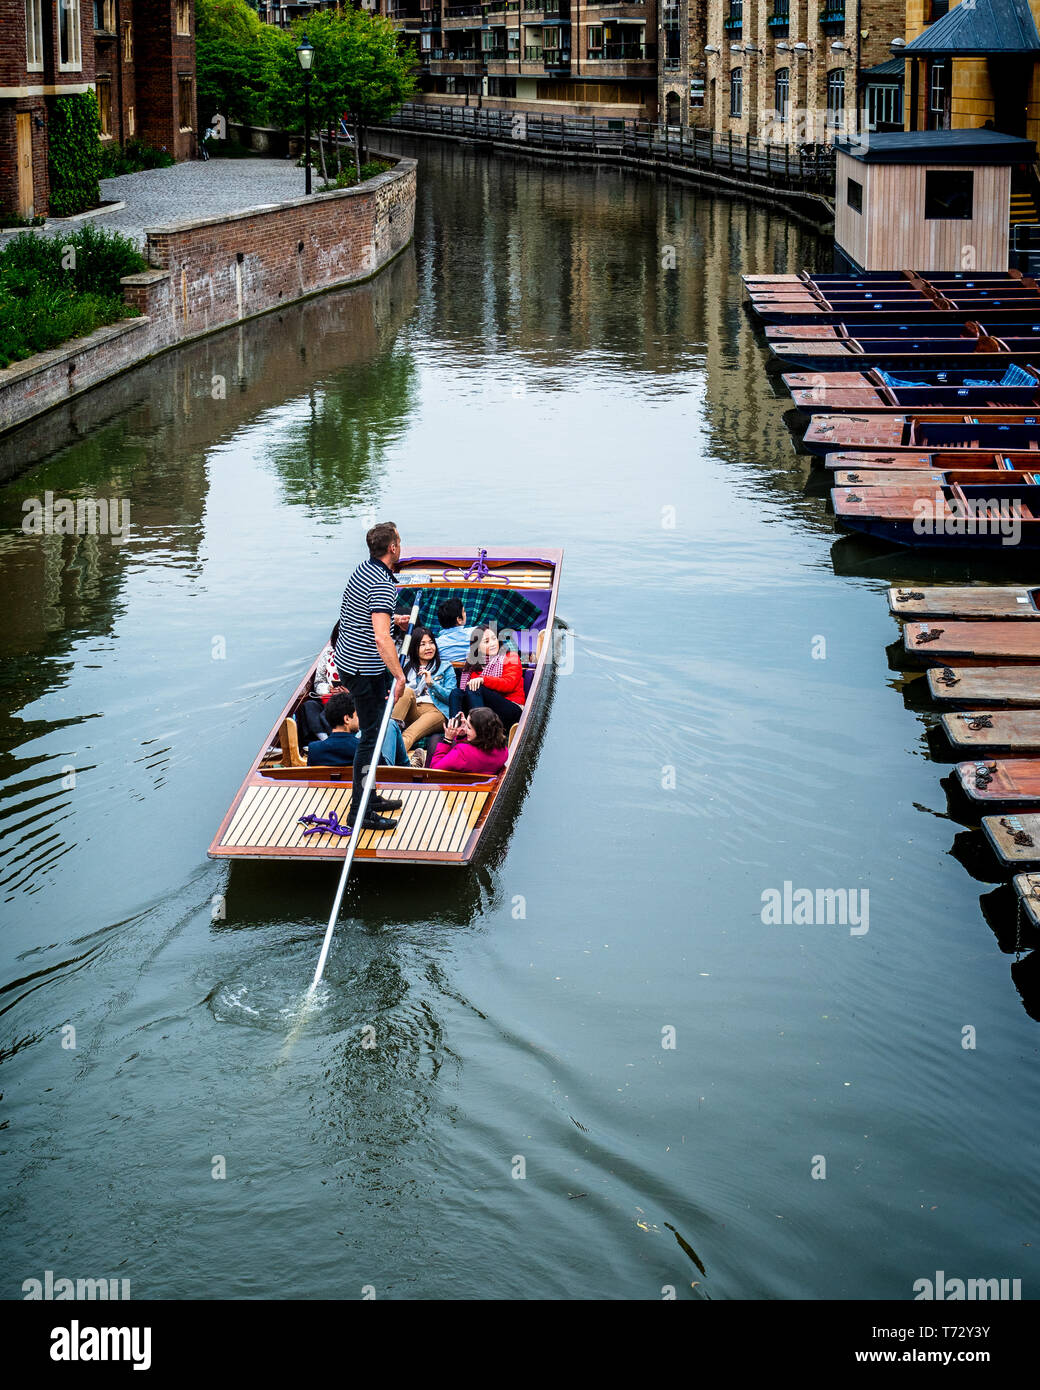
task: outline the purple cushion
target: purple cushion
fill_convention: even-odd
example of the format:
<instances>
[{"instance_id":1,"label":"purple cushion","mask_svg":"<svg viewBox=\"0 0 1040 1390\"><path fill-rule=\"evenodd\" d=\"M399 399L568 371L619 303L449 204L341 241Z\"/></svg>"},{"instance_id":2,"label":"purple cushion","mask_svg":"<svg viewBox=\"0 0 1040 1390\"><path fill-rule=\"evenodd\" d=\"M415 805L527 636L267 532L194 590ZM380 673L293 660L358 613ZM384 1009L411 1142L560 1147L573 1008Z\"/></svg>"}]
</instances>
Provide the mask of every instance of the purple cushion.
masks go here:
<instances>
[{"instance_id":1,"label":"purple cushion","mask_svg":"<svg viewBox=\"0 0 1040 1390\"><path fill-rule=\"evenodd\" d=\"M523 673L523 681L525 696L529 695L535 672L535 668L531 667L525 667Z\"/></svg>"}]
</instances>

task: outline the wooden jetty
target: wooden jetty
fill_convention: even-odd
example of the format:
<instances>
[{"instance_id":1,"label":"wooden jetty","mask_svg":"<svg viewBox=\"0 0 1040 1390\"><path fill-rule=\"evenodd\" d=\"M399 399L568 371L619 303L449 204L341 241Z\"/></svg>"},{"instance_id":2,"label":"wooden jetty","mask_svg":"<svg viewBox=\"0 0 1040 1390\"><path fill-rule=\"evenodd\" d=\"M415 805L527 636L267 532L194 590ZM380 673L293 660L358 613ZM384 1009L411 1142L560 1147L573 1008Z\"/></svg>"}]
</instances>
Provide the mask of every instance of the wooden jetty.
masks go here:
<instances>
[{"instance_id":1,"label":"wooden jetty","mask_svg":"<svg viewBox=\"0 0 1040 1390\"><path fill-rule=\"evenodd\" d=\"M499 629L518 627L517 612L530 612L530 641L520 644L526 694L523 714L511 732L505 770L495 776L420 768L379 766L375 790L398 797L404 802L392 831L362 830L355 856L358 860L400 865L465 865L476 856L505 790L516 782L518 761L531 741L531 731L547 688L552 634L563 551L546 548L516 550L497 546L485 559L488 572L467 579L473 556L451 549L402 557L397 579L404 597L421 596L423 621L443 598L461 595L471 614L479 602L482 622L496 621L495 604L504 605ZM208 851L213 858L343 861L348 841L333 833L305 835L304 816L347 818L351 796L352 768L306 766L296 751L295 712L311 692L315 662L288 702L254 760Z\"/></svg>"},{"instance_id":2,"label":"wooden jetty","mask_svg":"<svg viewBox=\"0 0 1040 1390\"><path fill-rule=\"evenodd\" d=\"M904 585L888 589L889 610L897 617L922 618L955 618L964 621L973 619L1030 620L1040 619L1039 588L975 586L944 586L918 589Z\"/></svg>"},{"instance_id":3,"label":"wooden jetty","mask_svg":"<svg viewBox=\"0 0 1040 1390\"><path fill-rule=\"evenodd\" d=\"M973 709L977 706L987 707L1028 708L1040 707L1040 666L1017 665L997 665L982 667L957 666L931 667L926 673L927 688L932 699L941 706Z\"/></svg>"}]
</instances>

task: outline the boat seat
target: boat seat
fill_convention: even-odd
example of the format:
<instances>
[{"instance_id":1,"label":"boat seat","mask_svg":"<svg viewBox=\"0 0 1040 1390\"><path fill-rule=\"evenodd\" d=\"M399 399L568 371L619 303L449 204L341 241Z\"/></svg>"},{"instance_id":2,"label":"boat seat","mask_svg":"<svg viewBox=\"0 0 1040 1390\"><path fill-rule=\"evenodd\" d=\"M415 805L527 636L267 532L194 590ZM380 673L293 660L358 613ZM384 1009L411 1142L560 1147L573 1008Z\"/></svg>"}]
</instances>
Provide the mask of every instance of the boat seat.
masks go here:
<instances>
[{"instance_id":1,"label":"boat seat","mask_svg":"<svg viewBox=\"0 0 1040 1390\"><path fill-rule=\"evenodd\" d=\"M296 721L292 716L288 716L283 722L279 730L279 741L281 749L283 767L303 767L307 765L307 761L300 751Z\"/></svg>"},{"instance_id":2,"label":"boat seat","mask_svg":"<svg viewBox=\"0 0 1040 1390\"><path fill-rule=\"evenodd\" d=\"M507 739L507 748L511 748L513 744L519 728L519 721L510 727Z\"/></svg>"}]
</instances>

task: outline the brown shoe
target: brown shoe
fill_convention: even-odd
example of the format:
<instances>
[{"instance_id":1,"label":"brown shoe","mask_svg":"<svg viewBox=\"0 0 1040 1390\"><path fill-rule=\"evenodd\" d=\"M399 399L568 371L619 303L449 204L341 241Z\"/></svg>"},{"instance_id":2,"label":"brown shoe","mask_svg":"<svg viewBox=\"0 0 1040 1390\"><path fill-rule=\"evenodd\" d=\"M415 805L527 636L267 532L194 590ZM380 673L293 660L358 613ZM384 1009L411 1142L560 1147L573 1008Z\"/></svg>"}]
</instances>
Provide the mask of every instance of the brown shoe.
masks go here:
<instances>
[{"instance_id":1,"label":"brown shoe","mask_svg":"<svg viewBox=\"0 0 1040 1390\"><path fill-rule=\"evenodd\" d=\"M414 768L425 768L427 760L427 749L415 749L409 755L410 764Z\"/></svg>"}]
</instances>

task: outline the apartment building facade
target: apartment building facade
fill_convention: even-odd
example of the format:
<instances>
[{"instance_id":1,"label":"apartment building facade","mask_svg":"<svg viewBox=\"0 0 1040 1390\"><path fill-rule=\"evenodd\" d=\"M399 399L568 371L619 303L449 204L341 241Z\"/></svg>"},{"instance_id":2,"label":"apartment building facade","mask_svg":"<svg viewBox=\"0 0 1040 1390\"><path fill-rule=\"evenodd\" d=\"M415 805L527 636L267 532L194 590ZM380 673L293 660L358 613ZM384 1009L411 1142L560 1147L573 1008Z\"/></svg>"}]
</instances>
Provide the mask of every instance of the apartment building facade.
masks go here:
<instances>
[{"instance_id":1,"label":"apartment building facade","mask_svg":"<svg viewBox=\"0 0 1040 1390\"><path fill-rule=\"evenodd\" d=\"M195 149L196 110L193 0L0 0L0 161L0 207L27 218L49 212L48 130L54 100L92 90L97 93L103 140L124 143L134 136L158 148L165 148L179 160L191 157Z\"/></svg>"}]
</instances>

